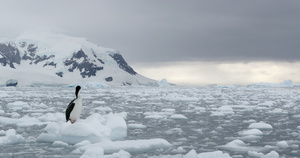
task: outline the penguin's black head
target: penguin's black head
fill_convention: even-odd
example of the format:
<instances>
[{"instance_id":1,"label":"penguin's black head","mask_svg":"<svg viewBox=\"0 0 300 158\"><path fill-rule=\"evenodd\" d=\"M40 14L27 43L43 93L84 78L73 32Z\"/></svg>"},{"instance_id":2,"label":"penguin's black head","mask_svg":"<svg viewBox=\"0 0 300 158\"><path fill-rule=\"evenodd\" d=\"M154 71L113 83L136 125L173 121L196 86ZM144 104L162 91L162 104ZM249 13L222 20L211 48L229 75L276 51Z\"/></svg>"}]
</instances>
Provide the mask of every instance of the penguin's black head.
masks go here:
<instances>
[{"instance_id":1,"label":"penguin's black head","mask_svg":"<svg viewBox=\"0 0 300 158\"><path fill-rule=\"evenodd\" d=\"M82 87L78 86L77 85L75 93L77 99L78 96L78 93L81 88Z\"/></svg>"}]
</instances>

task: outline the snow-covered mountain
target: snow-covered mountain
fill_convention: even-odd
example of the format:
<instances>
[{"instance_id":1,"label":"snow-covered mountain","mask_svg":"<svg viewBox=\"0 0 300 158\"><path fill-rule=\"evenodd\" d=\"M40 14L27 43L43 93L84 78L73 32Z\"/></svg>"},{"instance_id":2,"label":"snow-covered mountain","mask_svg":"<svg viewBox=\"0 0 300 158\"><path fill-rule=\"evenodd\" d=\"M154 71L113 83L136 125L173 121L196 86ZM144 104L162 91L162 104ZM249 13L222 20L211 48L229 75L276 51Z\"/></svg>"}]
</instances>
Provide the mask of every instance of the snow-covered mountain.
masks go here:
<instances>
[{"instance_id":1,"label":"snow-covered mountain","mask_svg":"<svg viewBox=\"0 0 300 158\"><path fill-rule=\"evenodd\" d=\"M48 84L67 84L92 83L117 86L122 85L153 85L158 84L154 80L144 77L133 70L124 59L120 53L114 49L104 48L91 42L84 38L72 37L61 34L49 32L36 32L34 33L25 33L14 39L0 39L0 68L1 72L0 81L0 85L4 85L9 79L17 80L19 85Z\"/></svg>"}]
</instances>

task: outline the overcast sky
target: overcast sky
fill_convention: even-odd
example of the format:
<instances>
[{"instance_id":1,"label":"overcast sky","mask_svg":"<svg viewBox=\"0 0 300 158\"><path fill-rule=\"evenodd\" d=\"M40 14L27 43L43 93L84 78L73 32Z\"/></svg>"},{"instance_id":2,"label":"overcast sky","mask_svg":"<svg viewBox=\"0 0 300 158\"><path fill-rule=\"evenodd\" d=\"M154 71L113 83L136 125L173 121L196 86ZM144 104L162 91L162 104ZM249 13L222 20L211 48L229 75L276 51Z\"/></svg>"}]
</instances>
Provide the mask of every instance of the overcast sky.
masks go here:
<instances>
[{"instance_id":1,"label":"overcast sky","mask_svg":"<svg viewBox=\"0 0 300 158\"><path fill-rule=\"evenodd\" d=\"M138 73L158 80L165 78L178 84L247 84L255 82L279 82L288 78L300 83L300 73L295 67L300 66L300 0L285 1L281 0L160 0L84 0L50 0L46 1L36 0L0 0L1 4L0 15L0 37L15 38L24 31L49 28L71 36L85 37L91 41L105 47L113 48L121 52L125 59Z\"/></svg>"}]
</instances>

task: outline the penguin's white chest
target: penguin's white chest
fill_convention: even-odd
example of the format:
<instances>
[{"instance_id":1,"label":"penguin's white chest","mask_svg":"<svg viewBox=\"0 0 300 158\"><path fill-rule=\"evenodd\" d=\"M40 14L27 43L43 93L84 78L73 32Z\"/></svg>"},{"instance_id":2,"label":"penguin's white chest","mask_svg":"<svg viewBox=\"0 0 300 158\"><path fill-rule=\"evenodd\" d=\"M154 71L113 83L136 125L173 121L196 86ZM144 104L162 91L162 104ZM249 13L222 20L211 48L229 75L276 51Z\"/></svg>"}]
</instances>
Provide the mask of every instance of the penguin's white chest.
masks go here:
<instances>
[{"instance_id":1,"label":"penguin's white chest","mask_svg":"<svg viewBox=\"0 0 300 158\"><path fill-rule=\"evenodd\" d=\"M81 97L79 97L74 101L75 105L71 113L70 114L70 120L74 121L78 119L81 113L82 109L82 101Z\"/></svg>"}]
</instances>

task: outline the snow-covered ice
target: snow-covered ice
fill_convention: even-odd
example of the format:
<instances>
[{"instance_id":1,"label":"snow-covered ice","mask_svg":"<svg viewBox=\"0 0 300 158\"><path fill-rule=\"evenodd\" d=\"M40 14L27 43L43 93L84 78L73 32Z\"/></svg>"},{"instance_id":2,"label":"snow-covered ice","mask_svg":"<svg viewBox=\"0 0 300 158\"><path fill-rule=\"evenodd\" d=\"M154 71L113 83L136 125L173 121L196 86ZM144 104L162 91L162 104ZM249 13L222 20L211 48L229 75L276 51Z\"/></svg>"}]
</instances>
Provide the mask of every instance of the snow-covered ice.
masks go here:
<instances>
[{"instance_id":1,"label":"snow-covered ice","mask_svg":"<svg viewBox=\"0 0 300 158\"><path fill-rule=\"evenodd\" d=\"M65 121L65 109L74 96L74 87L1 87L0 92L0 157L74 157L91 158L95 157L118 158L142 158L146 157L159 158L271 158L283 157L288 158L298 157L300 153L300 114L300 92L297 87L279 88L230 86L186 87L167 86L159 87L97 87L83 86L81 93L83 100L83 109L80 119L74 124Z\"/></svg>"}]
</instances>

